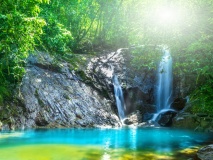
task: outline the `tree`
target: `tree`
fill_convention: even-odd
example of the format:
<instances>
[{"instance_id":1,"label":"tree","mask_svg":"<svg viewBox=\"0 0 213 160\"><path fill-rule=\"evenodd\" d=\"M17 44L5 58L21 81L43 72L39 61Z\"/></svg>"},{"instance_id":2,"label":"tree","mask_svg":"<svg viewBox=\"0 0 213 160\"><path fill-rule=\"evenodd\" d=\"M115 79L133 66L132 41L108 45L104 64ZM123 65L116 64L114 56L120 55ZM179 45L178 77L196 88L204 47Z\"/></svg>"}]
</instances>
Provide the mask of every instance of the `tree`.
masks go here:
<instances>
[{"instance_id":1,"label":"tree","mask_svg":"<svg viewBox=\"0 0 213 160\"><path fill-rule=\"evenodd\" d=\"M9 85L16 82L20 81L25 71L23 67L24 67L25 61L28 55L29 51L33 50L35 45L35 41L40 39L39 37L42 33L42 28L45 24L44 20L38 17L40 11L39 4L44 3L48 3L48 0L38 0L32 1L22 0L24 1L16 0L0 0L0 21L1 25L0 30L0 91L0 102L2 102L4 96L9 96Z\"/></svg>"}]
</instances>

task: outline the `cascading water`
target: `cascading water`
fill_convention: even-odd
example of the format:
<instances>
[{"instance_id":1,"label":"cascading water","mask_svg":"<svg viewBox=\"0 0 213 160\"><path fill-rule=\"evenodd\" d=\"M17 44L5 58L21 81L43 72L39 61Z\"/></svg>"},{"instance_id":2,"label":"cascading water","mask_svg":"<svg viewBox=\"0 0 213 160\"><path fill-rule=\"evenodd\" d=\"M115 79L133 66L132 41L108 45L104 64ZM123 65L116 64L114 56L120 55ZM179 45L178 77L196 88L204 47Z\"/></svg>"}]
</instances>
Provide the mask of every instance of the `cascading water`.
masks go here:
<instances>
[{"instance_id":1,"label":"cascading water","mask_svg":"<svg viewBox=\"0 0 213 160\"><path fill-rule=\"evenodd\" d=\"M170 50L163 48L164 54L161 61L159 65L158 72L157 76L158 76L157 82L156 101L157 110L157 114L154 114L154 115L151 121L156 121L161 113L165 112L166 111L175 111L172 109L168 109L170 108L172 92L172 58L169 51Z\"/></svg>"},{"instance_id":2,"label":"cascading water","mask_svg":"<svg viewBox=\"0 0 213 160\"><path fill-rule=\"evenodd\" d=\"M116 103L117 107L120 120L123 120L125 117L125 105L123 95L122 89L118 80L117 76L115 74L113 77L114 95L115 93Z\"/></svg>"},{"instance_id":3,"label":"cascading water","mask_svg":"<svg viewBox=\"0 0 213 160\"><path fill-rule=\"evenodd\" d=\"M156 101L157 111L159 112L162 110L169 109L171 101L172 91L172 58L168 49L163 49L164 53L164 54L161 61L159 65L158 72L157 90L156 97Z\"/></svg>"}]
</instances>

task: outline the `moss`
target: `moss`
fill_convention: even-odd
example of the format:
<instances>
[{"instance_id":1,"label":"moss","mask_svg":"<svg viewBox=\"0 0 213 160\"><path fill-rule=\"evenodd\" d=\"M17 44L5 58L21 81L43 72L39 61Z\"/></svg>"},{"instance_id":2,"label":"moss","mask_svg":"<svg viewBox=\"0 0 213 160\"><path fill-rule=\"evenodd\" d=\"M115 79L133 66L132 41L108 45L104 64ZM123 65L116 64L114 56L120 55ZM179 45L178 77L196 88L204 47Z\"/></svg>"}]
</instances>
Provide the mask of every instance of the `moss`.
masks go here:
<instances>
[{"instance_id":1,"label":"moss","mask_svg":"<svg viewBox=\"0 0 213 160\"><path fill-rule=\"evenodd\" d=\"M11 122L11 117L14 117L18 115L18 113L17 108L11 105L6 104L5 106L0 108L0 119L3 123L8 124L12 123Z\"/></svg>"},{"instance_id":2,"label":"moss","mask_svg":"<svg viewBox=\"0 0 213 160\"><path fill-rule=\"evenodd\" d=\"M84 66L85 64L86 58L84 56L75 54L65 54L62 56L56 58L60 61L66 61L68 64L69 62L70 70L79 70L80 68L80 66Z\"/></svg>"},{"instance_id":3,"label":"moss","mask_svg":"<svg viewBox=\"0 0 213 160\"><path fill-rule=\"evenodd\" d=\"M7 83L3 83L3 85L0 81L0 105L3 105L5 100L6 102L7 100L10 101L11 99L11 90L12 88L10 86L9 87Z\"/></svg>"}]
</instances>

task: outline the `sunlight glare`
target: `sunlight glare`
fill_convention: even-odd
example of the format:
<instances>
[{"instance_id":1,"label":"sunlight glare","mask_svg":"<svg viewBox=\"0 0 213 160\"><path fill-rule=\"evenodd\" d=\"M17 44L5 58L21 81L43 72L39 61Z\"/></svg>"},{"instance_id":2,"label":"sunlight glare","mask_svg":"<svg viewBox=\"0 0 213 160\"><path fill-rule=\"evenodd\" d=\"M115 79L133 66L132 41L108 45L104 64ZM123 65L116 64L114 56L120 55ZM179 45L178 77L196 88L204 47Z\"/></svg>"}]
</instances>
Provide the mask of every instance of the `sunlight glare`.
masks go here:
<instances>
[{"instance_id":1,"label":"sunlight glare","mask_svg":"<svg viewBox=\"0 0 213 160\"><path fill-rule=\"evenodd\" d=\"M166 7L161 7L163 8L158 8L156 11L156 17L155 17L158 22L158 23L162 24L166 24L166 25L175 23L179 22L180 18L180 14L178 9Z\"/></svg>"},{"instance_id":2,"label":"sunlight glare","mask_svg":"<svg viewBox=\"0 0 213 160\"><path fill-rule=\"evenodd\" d=\"M175 18L174 12L173 12L170 10L164 10L162 11L161 11L160 15L159 15L163 22L164 21L172 21L173 19L174 18Z\"/></svg>"}]
</instances>

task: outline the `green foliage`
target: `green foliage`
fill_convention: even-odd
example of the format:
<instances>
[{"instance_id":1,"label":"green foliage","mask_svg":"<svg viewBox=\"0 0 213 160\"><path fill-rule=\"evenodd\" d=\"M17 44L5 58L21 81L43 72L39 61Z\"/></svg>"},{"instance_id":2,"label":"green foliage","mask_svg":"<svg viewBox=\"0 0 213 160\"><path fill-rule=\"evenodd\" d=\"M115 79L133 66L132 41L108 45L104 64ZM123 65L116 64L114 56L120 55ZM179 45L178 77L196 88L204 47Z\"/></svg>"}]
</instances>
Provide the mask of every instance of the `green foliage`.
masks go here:
<instances>
[{"instance_id":1,"label":"green foliage","mask_svg":"<svg viewBox=\"0 0 213 160\"><path fill-rule=\"evenodd\" d=\"M14 120L10 117L17 116L18 114L18 112L16 106L5 105L1 108L0 109L0 117L1 121L3 121L5 123L12 123L10 122Z\"/></svg>"},{"instance_id":2,"label":"green foliage","mask_svg":"<svg viewBox=\"0 0 213 160\"><path fill-rule=\"evenodd\" d=\"M86 52L94 47L106 47L113 48L135 46L142 44L149 47L140 47L129 50L133 60L131 64L135 68L145 70L152 70L156 68L162 54L162 51L154 46L166 44L170 48L174 63L173 69L176 76L181 75L192 77L191 80L195 86L192 95L194 101L198 101L200 96L201 102L206 110L212 105L212 101L208 96L212 91L208 88L212 86L213 68L213 18L212 14L213 10L213 0L195 0L191 1L179 0L175 1L157 0L124 0L50 0L0 0L0 93L0 103L10 95L10 87L19 82L25 72L24 68L26 59L30 51L34 51L35 47L55 53L63 60L65 60L72 64L71 68L76 70L85 62L83 57L79 57L69 54L73 52L79 53ZM180 16L171 22L160 19L158 9L162 12L164 8L174 10L178 12Z\"/></svg>"},{"instance_id":3,"label":"green foliage","mask_svg":"<svg viewBox=\"0 0 213 160\"><path fill-rule=\"evenodd\" d=\"M97 17L98 11L98 6L95 0L75 0L71 1L61 0L52 0L50 4L42 6L43 10L40 15L47 21L47 25L44 29L45 34L42 38L44 45L53 50L57 52L75 51L84 48L85 45L91 44L94 37L94 27L95 21Z\"/></svg>"},{"instance_id":4,"label":"green foliage","mask_svg":"<svg viewBox=\"0 0 213 160\"><path fill-rule=\"evenodd\" d=\"M128 31L125 29L129 26L128 25L125 20L125 16L126 16L122 9L123 1L121 0L112 0L108 1L102 0L98 0L97 2L100 9L96 24L96 36L95 43L104 46L104 45L112 47L118 47L122 46L123 47L128 45L128 37L126 36Z\"/></svg>"},{"instance_id":5,"label":"green foliage","mask_svg":"<svg viewBox=\"0 0 213 160\"><path fill-rule=\"evenodd\" d=\"M0 94L1 92L0 97L0 105L3 104L4 98L9 98L9 97L11 94L9 90L5 87L6 85L5 84L1 84L0 87Z\"/></svg>"},{"instance_id":6,"label":"green foliage","mask_svg":"<svg viewBox=\"0 0 213 160\"><path fill-rule=\"evenodd\" d=\"M203 85L199 86L191 95L191 100L193 104L192 112L193 111L195 113L203 113L212 114L213 116L213 79L211 79Z\"/></svg>"},{"instance_id":7,"label":"green foliage","mask_svg":"<svg viewBox=\"0 0 213 160\"><path fill-rule=\"evenodd\" d=\"M67 47L69 46L70 48L72 45L73 38L70 31L67 30L62 24L58 23L53 20L53 22L49 22L47 26L45 27L44 28L44 33L46 33L42 35L43 42L45 46L46 47L47 47L49 51L53 52L60 53L70 52L71 50L72 49Z\"/></svg>"},{"instance_id":8,"label":"green foliage","mask_svg":"<svg viewBox=\"0 0 213 160\"><path fill-rule=\"evenodd\" d=\"M56 58L59 59L60 59L60 60L68 62L70 65L70 70L73 70L78 71L81 67L82 66L83 66L86 61L86 58L82 55L72 54L68 54L66 53L61 56Z\"/></svg>"},{"instance_id":9,"label":"green foliage","mask_svg":"<svg viewBox=\"0 0 213 160\"><path fill-rule=\"evenodd\" d=\"M191 76L192 80L191 80L194 85L195 89L191 94L191 101L193 102L194 106L193 111L194 113L201 112L212 114L213 114L213 63L212 58L213 60L213 51L212 42L208 40L208 41L204 40L200 40L200 41L193 43L190 45L188 47L185 51L186 55L179 56L179 60L176 64L175 69L180 71L180 73L185 74Z\"/></svg>"},{"instance_id":10,"label":"green foliage","mask_svg":"<svg viewBox=\"0 0 213 160\"><path fill-rule=\"evenodd\" d=\"M143 46L139 47L133 48L130 50L130 53L133 57L133 59L131 63L132 67L136 68L138 70L146 69L147 70L155 70L163 54L162 48L157 46Z\"/></svg>"},{"instance_id":11,"label":"green foliage","mask_svg":"<svg viewBox=\"0 0 213 160\"><path fill-rule=\"evenodd\" d=\"M74 0L70 1L60 0L52 0L49 5L42 5L41 16L46 20L47 24L44 28L44 32L45 34L41 37L45 47L47 46L50 49L57 52L75 51L77 52L81 51L85 51L89 49L93 49L93 46L102 46L107 45L111 47L116 46L127 44L126 32L123 28L121 21L122 21L120 9L121 9L122 0L112 0L108 1L102 0ZM72 37L68 36L64 39L63 31L60 28L66 29L66 33L70 32ZM61 48L58 50L56 49Z\"/></svg>"},{"instance_id":12,"label":"green foliage","mask_svg":"<svg viewBox=\"0 0 213 160\"><path fill-rule=\"evenodd\" d=\"M1 23L0 30L0 86L5 92L0 92L0 97L2 100L6 96L9 91L4 90L9 90L11 85L15 83L20 81L22 77L25 72L24 67L25 61L28 56L29 51L33 51L35 44L35 40L39 40L39 37L42 32L42 28L45 24L44 20L38 17L40 11L38 5L43 2L48 2L47 0L45 1L41 0L31 1L26 0L22 1L16 0L13 1L9 0L3 0L5 1L0 0L0 25Z\"/></svg>"}]
</instances>

